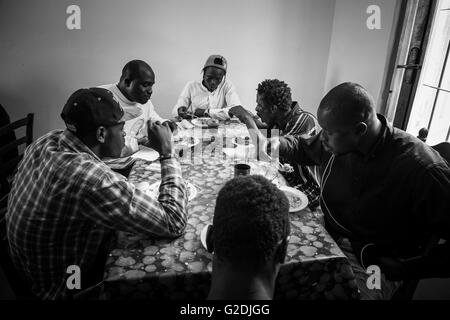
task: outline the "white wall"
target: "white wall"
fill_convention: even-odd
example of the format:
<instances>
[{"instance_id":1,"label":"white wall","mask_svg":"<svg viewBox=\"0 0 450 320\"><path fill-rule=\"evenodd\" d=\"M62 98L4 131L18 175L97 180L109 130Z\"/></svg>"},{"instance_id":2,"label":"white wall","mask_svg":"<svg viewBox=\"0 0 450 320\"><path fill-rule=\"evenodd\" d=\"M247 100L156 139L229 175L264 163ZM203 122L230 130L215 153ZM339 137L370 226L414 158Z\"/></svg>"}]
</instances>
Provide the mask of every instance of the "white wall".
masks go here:
<instances>
[{"instance_id":1,"label":"white wall","mask_svg":"<svg viewBox=\"0 0 450 320\"><path fill-rule=\"evenodd\" d=\"M338 84L349 81L361 84L372 94L380 110L381 94L386 67L390 56L390 43L393 39L395 10L398 0L336 0L335 11L332 34L326 81L324 94ZM369 16L366 11L370 5L378 5L381 10L381 30L369 30L366 23Z\"/></svg>"},{"instance_id":2,"label":"white wall","mask_svg":"<svg viewBox=\"0 0 450 320\"><path fill-rule=\"evenodd\" d=\"M35 112L35 138L63 125L59 115L62 107L70 94L78 88L114 82L118 81L122 67L127 61L137 58L148 61L156 73L153 101L158 112L163 116L168 116L182 88L186 82L200 77L200 71L208 55L219 52L229 60L229 78L235 83L244 105L254 108L257 83L267 78L278 78L285 81L292 87L294 96L307 110L315 112L324 90L334 12L334 0L229 0L225 1L207 0L128 0L39 0L0 0L0 60L2 66L0 76L0 101L8 111L12 119L17 119L29 112ZM66 7L74 3L81 7L81 30L70 31L66 29Z\"/></svg>"}]
</instances>

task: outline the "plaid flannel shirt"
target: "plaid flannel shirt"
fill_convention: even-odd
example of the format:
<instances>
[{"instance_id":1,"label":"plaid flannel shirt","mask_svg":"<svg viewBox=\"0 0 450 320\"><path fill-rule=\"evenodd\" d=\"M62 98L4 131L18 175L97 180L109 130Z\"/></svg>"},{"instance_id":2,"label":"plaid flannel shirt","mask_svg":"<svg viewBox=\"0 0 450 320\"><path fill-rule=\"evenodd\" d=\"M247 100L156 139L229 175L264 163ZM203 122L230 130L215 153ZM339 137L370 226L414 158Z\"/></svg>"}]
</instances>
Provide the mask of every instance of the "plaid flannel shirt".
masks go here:
<instances>
[{"instance_id":1,"label":"plaid flannel shirt","mask_svg":"<svg viewBox=\"0 0 450 320\"><path fill-rule=\"evenodd\" d=\"M282 173L289 184L295 188L303 192L308 197L309 203L309 207L313 209L317 207L319 204L320 189L318 181L318 167L305 166L293 164L290 165L295 169L291 172ZM284 122L280 127L282 137L287 135L294 136L300 135L304 137L309 137L314 136L317 132L319 127L315 117L311 114L301 109L298 103L294 101L294 106ZM283 164L288 162L282 159L280 159Z\"/></svg>"},{"instance_id":2,"label":"plaid flannel shirt","mask_svg":"<svg viewBox=\"0 0 450 320\"><path fill-rule=\"evenodd\" d=\"M29 282L35 295L43 299L69 298L72 294L67 288L66 283L68 277L67 268L72 265L80 266L82 280L89 271L100 253L102 245L114 235L116 230L134 233L152 237L176 237L183 233L186 223L187 190L181 175L181 168L175 159L164 160L161 164L161 175L162 179L159 198L155 199L136 188L122 176L115 173L88 148L85 144L69 131L56 130L47 134L28 147L15 177L10 195L6 217L7 223L7 232L12 258L19 272L24 275Z\"/></svg>"}]
</instances>

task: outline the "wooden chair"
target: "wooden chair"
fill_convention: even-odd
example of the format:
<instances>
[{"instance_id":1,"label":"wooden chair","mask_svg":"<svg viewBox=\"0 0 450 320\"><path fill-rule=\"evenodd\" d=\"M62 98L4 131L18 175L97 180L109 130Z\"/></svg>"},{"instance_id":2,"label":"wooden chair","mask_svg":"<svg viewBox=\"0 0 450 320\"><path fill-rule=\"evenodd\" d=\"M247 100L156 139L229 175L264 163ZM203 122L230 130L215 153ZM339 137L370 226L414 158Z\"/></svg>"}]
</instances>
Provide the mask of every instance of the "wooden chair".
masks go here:
<instances>
[{"instance_id":1,"label":"wooden chair","mask_svg":"<svg viewBox=\"0 0 450 320\"><path fill-rule=\"evenodd\" d=\"M0 181L1 185L0 208L0 266L7 278L11 288L18 299L32 299L34 298L24 280L15 268L9 253L9 247L6 229L6 219L7 203L12 180L15 171L24 154L18 151L22 145L29 146L33 139L33 124L34 114L28 114L27 117L6 125L0 128L0 138L9 137L5 144L0 145ZM16 138L16 129L21 129L23 126L25 129L24 137ZM5 138L0 141L4 142ZM16 150L18 152L10 152Z\"/></svg>"},{"instance_id":2,"label":"wooden chair","mask_svg":"<svg viewBox=\"0 0 450 320\"><path fill-rule=\"evenodd\" d=\"M420 280L410 280L404 282L402 286L394 295L392 299L395 300L412 300ZM441 156L445 160L450 164L450 143L444 142L431 147L438 152ZM437 237L432 237L427 245L426 251L428 251L435 247L440 243L440 239ZM426 143L428 135L428 131L425 127L419 131L418 138Z\"/></svg>"},{"instance_id":3,"label":"wooden chair","mask_svg":"<svg viewBox=\"0 0 450 320\"><path fill-rule=\"evenodd\" d=\"M0 128L0 138L7 136L10 136L15 133L17 129L25 128L25 134L19 138L7 141L5 145L0 145L0 175L1 195L8 194L11 186L11 179L17 167L23 156L23 153L17 152L16 155L11 157L11 151L18 151L21 146L29 146L33 140L33 126L34 114L30 113L24 118L4 126Z\"/></svg>"}]
</instances>

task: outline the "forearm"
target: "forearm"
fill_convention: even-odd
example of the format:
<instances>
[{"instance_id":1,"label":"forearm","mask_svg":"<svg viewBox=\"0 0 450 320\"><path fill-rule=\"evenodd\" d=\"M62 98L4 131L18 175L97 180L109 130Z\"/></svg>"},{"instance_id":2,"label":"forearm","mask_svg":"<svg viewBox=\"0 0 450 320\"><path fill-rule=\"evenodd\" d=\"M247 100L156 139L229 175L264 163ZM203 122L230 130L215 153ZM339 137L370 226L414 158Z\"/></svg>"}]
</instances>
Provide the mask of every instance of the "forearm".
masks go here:
<instances>
[{"instance_id":1,"label":"forearm","mask_svg":"<svg viewBox=\"0 0 450 320\"><path fill-rule=\"evenodd\" d=\"M117 175L107 176L99 182L97 186L89 190L86 194L86 204L81 212L89 219L106 227L147 236L176 237L183 233L186 223L186 209L187 201L185 184L181 175L181 169L175 158L162 161L161 176L162 180L158 199L138 189L124 179L117 179Z\"/></svg>"},{"instance_id":2,"label":"forearm","mask_svg":"<svg viewBox=\"0 0 450 320\"><path fill-rule=\"evenodd\" d=\"M161 161L161 178L160 193L158 199L158 201L164 210L166 218L166 226L165 228L168 232L167 236L178 236L182 234L186 225L186 215L187 199L188 199L186 186L181 173L181 168L177 160L173 159L169 159Z\"/></svg>"},{"instance_id":3,"label":"forearm","mask_svg":"<svg viewBox=\"0 0 450 320\"><path fill-rule=\"evenodd\" d=\"M323 160L323 149L320 142L317 137L309 139L304 139L300 137L289 136L279 137L280 144L279 149L279 156L292 163L309 166L320 165Z\"/></svg>"}]
</instances>

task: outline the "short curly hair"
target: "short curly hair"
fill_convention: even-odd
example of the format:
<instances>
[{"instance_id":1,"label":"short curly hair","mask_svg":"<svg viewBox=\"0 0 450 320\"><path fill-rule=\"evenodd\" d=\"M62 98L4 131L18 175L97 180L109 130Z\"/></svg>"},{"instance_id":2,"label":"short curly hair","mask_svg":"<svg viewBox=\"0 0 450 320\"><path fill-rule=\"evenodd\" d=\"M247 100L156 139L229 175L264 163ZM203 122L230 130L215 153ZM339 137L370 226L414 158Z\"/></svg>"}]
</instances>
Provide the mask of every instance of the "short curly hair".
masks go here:
<instances>
[{"instance_id":1,"label":"short curly hair","mask_svg":"<svg viewBox=\"0 0 450 320\"><path fill-rule=\"evenodd\" d=\"M262 265L273 258L278 244L290 234L289 203L286 195L267 179L262 176L247 176L245 177L238 177L226 183L219 193L216 203L213 221L213 242L214 252L220 260L224 260L258 266Z\"/></svg>"},{"instance_id":2,"label":"short curly hair","mask_svg":"<svg viewBox=\"0 0 450 320\"><path fill-rule=\"evenodd\" d=\"M290 87L284 82L277 79L267 79L262 82L258 85L257 92L267 104L271 105L275 105L282 110L286 111L289 110L292 104L292 96Z\"/></svg>"}]
</instances>

